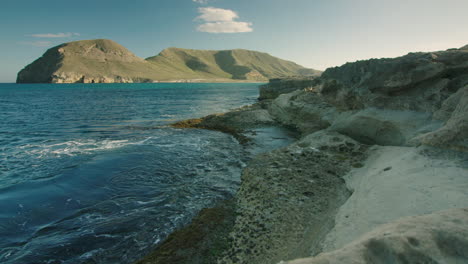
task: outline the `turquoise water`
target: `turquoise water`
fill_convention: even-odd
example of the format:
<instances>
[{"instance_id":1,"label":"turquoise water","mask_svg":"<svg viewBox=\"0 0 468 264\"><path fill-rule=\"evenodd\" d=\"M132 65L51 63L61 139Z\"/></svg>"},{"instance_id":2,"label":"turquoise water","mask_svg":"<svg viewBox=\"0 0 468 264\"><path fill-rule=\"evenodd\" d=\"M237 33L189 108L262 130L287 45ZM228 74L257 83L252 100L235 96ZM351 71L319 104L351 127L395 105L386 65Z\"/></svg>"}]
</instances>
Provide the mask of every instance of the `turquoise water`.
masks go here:
<instances>
[{"instance_id":1,"label":"turquoise water","mask_svg":"<svg viewBox=\"0 0 468 264\"><path fill-rule=\"evenodd\" d=\"M0 84L0 263L130 263L146 253L176 228L188 222L199 210L233 194L239 185L239 176L244 163L245 150L230 136L219 132L193 129L175 129L166 126L174 121L202 116L253 103L258 95L258 84L72 84L68 85L38 84L30 85Z\"/></svg>"}]
</instances>

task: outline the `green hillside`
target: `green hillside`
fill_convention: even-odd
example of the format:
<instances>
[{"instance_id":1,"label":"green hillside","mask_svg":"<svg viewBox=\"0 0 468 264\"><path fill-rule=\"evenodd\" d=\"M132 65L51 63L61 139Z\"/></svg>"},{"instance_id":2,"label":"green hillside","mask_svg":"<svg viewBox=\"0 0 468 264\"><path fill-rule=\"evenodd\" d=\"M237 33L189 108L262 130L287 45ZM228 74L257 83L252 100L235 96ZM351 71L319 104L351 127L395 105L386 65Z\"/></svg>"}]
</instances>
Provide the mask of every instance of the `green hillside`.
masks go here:
<instances>
[{"instance_id":1,"label":"green hillside","mask_svg":"<svg viewBox=\"0 0 468 264\"><path fill-rule=\"evenodd\" d=\"M240 49L219 51L170 48L164 50L156 56L144 59L138 57L121 45L111 40L99 39L95 40L85 40L66 43L49 49L43 56L24 68L18 74L17 83L69 83L82 82L87 83L96 82L142 82L165 81L261 81L273 78L302 75L319 75L319 71L305 68L295 63L277 58L265 53Z\"/></svg>"},{"instance_id":2,"label":"green hillside","mask_svg":"<svg viewBox=\"0 0 468 264\"><path fill-rule=\"evenodd\" d=\"M148 58L146 60L161 68L170 68L181 73L194 74L201 77L210 78L224 78L242 80L265 80L272 78L285 77L295 75L317 75L321 72L310 69L307 69L295 63L277 58L265 53L254 51L240 49L216 51L208 50L200 50L173 48L168 48L156 56Z\"/></svg>"}]
</instances>

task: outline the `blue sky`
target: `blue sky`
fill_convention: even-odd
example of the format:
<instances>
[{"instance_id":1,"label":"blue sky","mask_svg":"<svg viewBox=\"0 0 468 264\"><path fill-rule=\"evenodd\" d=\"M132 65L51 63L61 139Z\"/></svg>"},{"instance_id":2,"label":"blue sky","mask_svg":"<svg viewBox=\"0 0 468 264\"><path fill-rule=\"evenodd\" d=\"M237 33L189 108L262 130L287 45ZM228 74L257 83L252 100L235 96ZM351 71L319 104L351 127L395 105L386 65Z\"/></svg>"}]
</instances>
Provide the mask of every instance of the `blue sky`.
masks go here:
<instances>
[{"instance_id":1,"label":"blue sky","mask_svg":"<svg viewBox=\"0 0 468 264\"><path fill-rule=\"evenodd\" d=\"M140 57L154 56L166 47L175 47L201 49L222 49L243 48L267 52L278 57L294 61L305 66L321 70L348 62L362 59L399 56L412 51L431 51L463 46L468 43L468 0L280 0L72 0L3 0L0 4L0 82L14 82L18 71L44 53L48 48L65 42L83 39L108 38L120 43Z\"/></svg>"}]
</instances>

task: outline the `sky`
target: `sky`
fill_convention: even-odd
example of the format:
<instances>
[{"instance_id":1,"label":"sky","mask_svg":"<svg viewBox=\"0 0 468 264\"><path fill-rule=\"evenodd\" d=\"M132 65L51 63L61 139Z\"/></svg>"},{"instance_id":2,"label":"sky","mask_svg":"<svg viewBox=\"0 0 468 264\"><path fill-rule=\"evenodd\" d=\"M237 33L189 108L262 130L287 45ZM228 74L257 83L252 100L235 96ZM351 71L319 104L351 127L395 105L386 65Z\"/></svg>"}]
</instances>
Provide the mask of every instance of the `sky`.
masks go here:
<instances>
[{"instance_id":1,"label":"sky","mask_svg":"<svg viewBox=\"0 0 468 264\"><path fill-rule=\"evenodd\" d=\"M434 51L460 47L468 44L468 0L0 0L0 82L14 82L18 71L42 55L48 48L71 41L102 38L111 39L121 44L137 55L144 58L152 56L169 47L217 50L239 48L261 51L283 59L291 60L303 66L321 70L349 62L371 58L394 57L417 51Z\"/></svg>"}]
</instances>

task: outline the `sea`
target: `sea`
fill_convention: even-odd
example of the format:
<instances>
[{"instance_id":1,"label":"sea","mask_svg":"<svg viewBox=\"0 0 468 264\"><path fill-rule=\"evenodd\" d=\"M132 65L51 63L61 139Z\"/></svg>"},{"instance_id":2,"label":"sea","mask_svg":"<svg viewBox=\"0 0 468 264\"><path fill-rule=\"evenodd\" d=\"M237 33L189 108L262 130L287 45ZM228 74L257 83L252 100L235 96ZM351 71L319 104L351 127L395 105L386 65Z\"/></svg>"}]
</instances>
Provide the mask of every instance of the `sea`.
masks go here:
<instances>
[{"instance_id":1,"label":"sea","mask_svg":"<svg viewBox=\"0 0 468 264\"><path fill-rule=\"evenodd\" d=\"M257 100L259 84L245 83L217 84L193 83L148 83L144 84L0 84L0 263L10 264L55 263L132 263L149 252L175 230L187 224L203 208L212 206L219 201L233 196L239 187L241 170L253 155L292 143L292 136L280 128L262 128L252 132L253 142L249 145L241 145L230 135L215 131L196 129L178 129L168 126L173 122L222 112L253 103Z\"/></svg>"}]
</instances>

